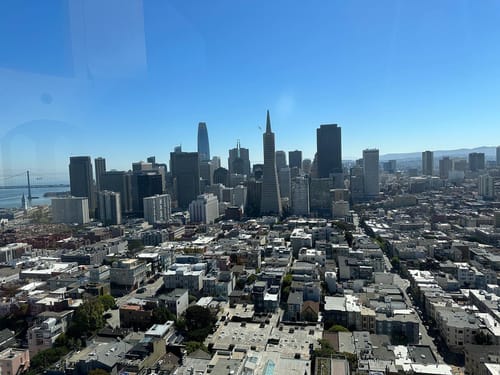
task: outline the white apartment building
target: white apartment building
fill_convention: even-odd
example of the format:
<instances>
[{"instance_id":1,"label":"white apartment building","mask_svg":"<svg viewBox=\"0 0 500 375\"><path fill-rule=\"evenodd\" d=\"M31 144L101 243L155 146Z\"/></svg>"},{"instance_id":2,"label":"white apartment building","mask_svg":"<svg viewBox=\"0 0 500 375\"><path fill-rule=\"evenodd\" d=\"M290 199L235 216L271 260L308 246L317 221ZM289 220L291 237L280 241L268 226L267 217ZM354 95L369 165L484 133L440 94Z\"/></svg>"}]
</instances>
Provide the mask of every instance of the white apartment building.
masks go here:
<instances>
[{"instance_id":1,"label":"white apartment building","mask_svg":"<svg viewBox=\"0 0 500 375\"><path fill-rule=\"evenodd\" d=\"M189 206L189 211L192 222L199 223L209 224L214 222L219 216L219 204L218 200L216 196L210 193L206 193L198 196L196 200L192 201Z\"/></svg>"},{"instance_id":2,"label":"white apartment building","mask_svg":"<svg viewBox=\"0 0 500 375\"><path fill-rule=\"evenodd\" d=\"M144 214L144 219L151 224L158 223L165 223L169 221L171 217L171 199L169 194L163 194L144 198L143 200Z\"/></svg>"}]
</instances>

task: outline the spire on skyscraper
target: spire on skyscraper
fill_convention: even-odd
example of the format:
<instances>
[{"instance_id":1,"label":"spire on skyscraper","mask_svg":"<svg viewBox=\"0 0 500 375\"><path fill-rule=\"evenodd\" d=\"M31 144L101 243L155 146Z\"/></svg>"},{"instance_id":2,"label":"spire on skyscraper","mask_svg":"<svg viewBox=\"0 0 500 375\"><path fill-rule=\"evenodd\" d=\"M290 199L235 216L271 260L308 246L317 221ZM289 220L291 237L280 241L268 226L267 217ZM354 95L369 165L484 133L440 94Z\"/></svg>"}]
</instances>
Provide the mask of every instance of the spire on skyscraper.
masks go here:
<instances>
[{"instance_id":1,"label":"spire on skyscraper","mask_svg":"<svg viewBox=\"0 0 500 375\"><path fill-rule=\"evenodd\" d=\"M270 115L269 110L267 110L266 128L266 133L270 133L272 132L271 128Z\"/></svg>"}]
</instances>

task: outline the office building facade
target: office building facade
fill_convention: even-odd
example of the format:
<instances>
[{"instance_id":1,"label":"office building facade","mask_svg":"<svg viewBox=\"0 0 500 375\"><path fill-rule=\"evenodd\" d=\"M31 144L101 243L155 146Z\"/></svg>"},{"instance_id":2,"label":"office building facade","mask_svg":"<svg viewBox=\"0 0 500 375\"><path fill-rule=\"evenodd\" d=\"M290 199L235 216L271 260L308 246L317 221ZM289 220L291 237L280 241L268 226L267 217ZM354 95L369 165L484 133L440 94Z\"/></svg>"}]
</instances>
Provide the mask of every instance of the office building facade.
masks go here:
<instances>
[{"instance_id":1,"label":"office building facade","mask_svg":"<svg viewBox=\"0 0 500 375\"><path fill-rule=\"evenodd\" d=\"M263 173L262 195L261 202L261 215L282 215L282 210L279 186L276 164L275 143L275 136L271 129L271 125L269 111L267 111L266 131L263 135L264 164Z\"/></svg>"},{"instance_id":2,"label":"office building facade","mask_svg":"<svg viewBox=\"0 0 500 375\"><path fill-rule=\"evenodd\" d=\"M95 209L96 208L94 192L93 174L91 160L90 156L75 156L70 158L69 170L70 182L70 192L73 197L85 197L88 199L89 211L91 217L94 217Z\"/></svg>"},{"instance_id":3,"label":"office building facade","mask_svg":"<svg viewBox=\"0 0 500 375\"><path fill-rule=\"evenodd\" d=\"M200 194L200 177L198 157L198 152L183 152L177 149L176 152L171 153L170 159L171 165L171 170L174 181L177 202L177 206L182 209L187 209L189 205Z\"/></svg>"},{"instance_id":4,"label":"office building facade","mask_svg":"<svg viewBox=\"0 0 500 375\"><path fill-rule=\"evenodd\" d=\"M317 177L322 178L327 178L334 174L342 173L341 133L341 128L336 124L329 124L325 125L321 125L317 130L317 151L316 155L317 163Z\"/></svg>"},{"instance_id":5,"label":"office building facade","mask_svg":"<svg viewBox=\"0 0 500 375\"><path fill-rule=\"evenodd\" d=\"M374 199L378 197L380 192L379 183L379 149L367 149L363 151L363 170L364 194L365 198L370 199Z\"/></svg>"},{"instance_id":6,"label":"office building facade","mask_svg":"<svg viewBox=\"0 0 500 375\"><path fill-rule=\"evenodd\" d=\"M433 175L434 163L434 159L433 152L429 151L425 151L423 152L422 153L422 175L432 176Z\"/></svg>"},{"instance_id":7,"label":"office building facade","mask_svg":"<svg viewBox=\"0 0 500 375\"><path fill-rule=\"evenodd\" d=\"M200 122L198 125L197 149L198 151L199 161L209 161L210 159L210 151L208 134L207 127L205 122Z\"/></svg>"},{"instance_id":8,"label":"office building facade","mask_svg":"<svg viewBox=\"0 0 500 375\"><path fill-rule=\"evenodd\" d=\"M298 150L294 150L296 151L289 151L288 156L289 167L291 168L295 168L302 169L302 151Z\"/></svg>"}]
</instances>

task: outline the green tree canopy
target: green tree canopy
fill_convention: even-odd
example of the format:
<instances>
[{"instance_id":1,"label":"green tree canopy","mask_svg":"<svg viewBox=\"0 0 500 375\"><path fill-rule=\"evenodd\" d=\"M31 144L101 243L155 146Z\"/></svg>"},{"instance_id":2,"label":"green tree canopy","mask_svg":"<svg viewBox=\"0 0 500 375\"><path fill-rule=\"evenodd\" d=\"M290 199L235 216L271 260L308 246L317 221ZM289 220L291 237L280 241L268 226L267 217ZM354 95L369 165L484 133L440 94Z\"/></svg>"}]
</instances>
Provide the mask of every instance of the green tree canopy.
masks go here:
<instances>
[{"instance_id":1,"label":"green tree canopy","mask_svg":"<svg viewBox=\"0 0 500 375\"><path fill-rule=\"evenodd\" d=\"M72 337L79 337L84 334L88 336L105 326L105 320L103 316L104 308L98 298L92 298L85 301L82 305L78 307L74 314L72 322L68 331Z\"/></svg>"},{"instance_id":2,"label":"green tree canopy","mask_svg":"<svg viewBox=\"0 0 500 375\"><path fill-rule=\"evenodd\" d=\"M108 294L97 297L100 303L101 303L104 309L104 311L106 311L116 306L115 298Z\"/></svg>"}]
</instances>

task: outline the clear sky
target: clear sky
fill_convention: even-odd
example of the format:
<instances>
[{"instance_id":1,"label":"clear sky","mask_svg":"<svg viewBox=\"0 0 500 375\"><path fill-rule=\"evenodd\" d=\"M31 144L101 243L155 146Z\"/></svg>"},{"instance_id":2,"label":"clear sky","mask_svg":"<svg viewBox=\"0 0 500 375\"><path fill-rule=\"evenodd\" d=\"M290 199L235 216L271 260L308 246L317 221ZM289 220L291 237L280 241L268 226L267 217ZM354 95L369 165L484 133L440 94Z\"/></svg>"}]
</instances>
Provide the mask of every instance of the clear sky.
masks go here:
<instances>
[{"instance_id":1,"label":"clear sky","mask_svg":"<svg viewBox=\"0 0 500 375\"><path fill-rule=\"evenodd\" d=\"M154 155L165 163L175 145L182 144L184 151L195 151L198 121L207 122L212 155L220 155L225 163L227 152L240 139L243 147L249 147L252 162L262 161L262 127L269 108L278 150L302 149L305 157L313 157L316 146L316 128L323 123L337 123L342 127L343 159L360 157L363 148L378 147L381 153L407 152L500 144L500 4L499 0L359 1L279 1L99 0L11 0L0 2L0 167L5 175L24 169L67 174L68 156L76 155L104 156L109 168L128 169L132 162Z\"/></svg>"}]
</instances>

